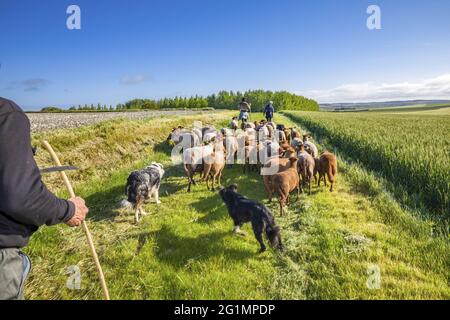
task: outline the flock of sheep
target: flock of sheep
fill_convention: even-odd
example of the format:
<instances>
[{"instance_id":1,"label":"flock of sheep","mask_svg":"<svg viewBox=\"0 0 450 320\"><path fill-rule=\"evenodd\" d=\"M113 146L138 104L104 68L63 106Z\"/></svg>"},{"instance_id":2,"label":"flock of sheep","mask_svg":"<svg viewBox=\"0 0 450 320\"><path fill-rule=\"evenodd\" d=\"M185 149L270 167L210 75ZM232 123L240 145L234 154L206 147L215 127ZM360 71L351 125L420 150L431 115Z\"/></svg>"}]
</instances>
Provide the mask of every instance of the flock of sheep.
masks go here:
<instances>
[{"instance_id":1,"label":"flock of sheep","mask_svg":"<svg viewBox=\"0 0 450 320\"><path fill-rule=\"evenodd\" d=\"M167 141L176 146L182 146L183 154L182 158L183 164L188 180L187 192L191 192L191 185L196 184L194 177L196 173L201 173L201 181L206 182L208 190L214 191L216 183L221 186L221 177L225 167L239 164L243 166L243 171L260 171L263 177L264 185L269 201L271 201L274 194L277 194L280 207L280 215L284 215L284 209L292 192L297 191L297 196L307 186L310 194L313 177L319 187L322 180L327 187L327 177L331 186L329 191L333 191L333 187L336 180L337 168L337 160L334 154L326 151L320 155L315 144L311 142L309 134L302 134L297 128L287 128L283 125L265 121L244 123L238 128L234 118L229 127L217 130L212 126L201 127L190 129L182 127L173 128ZM209 184L211 180L211 189Z\"/></svg>"}]
</instances>

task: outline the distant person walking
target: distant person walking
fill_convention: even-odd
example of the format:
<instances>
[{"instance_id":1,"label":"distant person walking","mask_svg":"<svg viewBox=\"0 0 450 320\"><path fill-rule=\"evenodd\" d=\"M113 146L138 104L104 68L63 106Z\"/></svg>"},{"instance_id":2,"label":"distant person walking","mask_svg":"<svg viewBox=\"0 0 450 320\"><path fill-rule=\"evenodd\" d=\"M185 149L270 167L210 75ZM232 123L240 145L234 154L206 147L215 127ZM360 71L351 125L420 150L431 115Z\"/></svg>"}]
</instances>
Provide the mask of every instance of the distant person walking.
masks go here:
<instances>
[{"instance_id":1,"label":"distant person walking","mask_svg":"<svg viewBox=\"0 0 450 320\"><path fill-rule=\"evenodd\" d=\"M267 122L271 122L272 121L275 110L273 105L273 101L269 101L269 103L265 106L264 111L265 119L266 117Z\"/></svg>"},{"instance_id":2,"label":"distant person walking","mask_svg":"<svg viewBox=\"0 0 450 320\"><path fill-rule=\"evenodd\" d=\"M68 200L59 199L48 190L42 182L40 172L34 159L31 144L29 120L20 108L13 102L0 97L0 300L15 300L22 299L24 284L31 267L30 259L19 250L27 245L30 237L40 226L45 225L49 226L64 223L72 227L80 226L85 219L88 210L83 199L75 198Z\"/></svg>"},{"instance_id":3,"label":"distant person walking","mask_svg":"<svg viewBox=\"0 0 450 320\"><path fill-rule=\"evenodd\" d=\"M241 102L239 104L239 108L240 112L239 119L240 121L247 122L249 117L249 113L251 112L251 104L246 101L246 98L242 98Z\"/></svg>"}]
</instances>

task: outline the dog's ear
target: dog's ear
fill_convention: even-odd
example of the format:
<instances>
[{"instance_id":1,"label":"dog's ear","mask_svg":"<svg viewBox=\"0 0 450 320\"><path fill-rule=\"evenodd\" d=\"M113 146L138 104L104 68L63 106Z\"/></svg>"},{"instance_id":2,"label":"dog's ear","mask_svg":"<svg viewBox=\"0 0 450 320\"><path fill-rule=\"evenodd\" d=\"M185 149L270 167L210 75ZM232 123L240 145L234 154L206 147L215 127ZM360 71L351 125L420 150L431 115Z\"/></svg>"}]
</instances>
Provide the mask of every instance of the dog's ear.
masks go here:
<instances>
[{"instance_id":1,"label":"dog's ear","mask_svg":"<svg viewBox=\"0 0 450 320\"><path fill-rule=\"evenodd\" d=\"M228 189L233 190L231 191L237 192L238 188L239 187L235 184L233 184L229 186Z\"/></svg>"}]
</instances>

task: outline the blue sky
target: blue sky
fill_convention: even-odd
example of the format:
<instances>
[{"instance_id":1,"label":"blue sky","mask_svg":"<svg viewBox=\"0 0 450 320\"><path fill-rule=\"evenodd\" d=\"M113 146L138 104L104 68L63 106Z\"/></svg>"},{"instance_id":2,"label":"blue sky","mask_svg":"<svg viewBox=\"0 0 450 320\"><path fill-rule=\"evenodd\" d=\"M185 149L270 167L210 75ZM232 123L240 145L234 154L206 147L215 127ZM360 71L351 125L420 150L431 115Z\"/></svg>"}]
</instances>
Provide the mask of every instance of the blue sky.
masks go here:
<instances>
[{"instance_id":1,"label":"blue sky","mask_svg":"<svg viewBox=\"0 0 450 320\"><path fill-rule=\"evenodd\" d=\"M116 104L136 97L151 98L180 95L208 94L222 90L240 90L255 89L286 90L315 98L322 102L383 100L415 98L450 98L450 0L419 1L409 0L370 1L360 0L291 0L207 0L71 0L0 0L0 96L12 99L27 109L51 105L65 106L89 103ZM369 31L366 26L367 8L371 3L381 7L382 30ZM67 30L66 25L66 9L71 3L81 7L81 30Z\"/></svg>"}]
</instances>

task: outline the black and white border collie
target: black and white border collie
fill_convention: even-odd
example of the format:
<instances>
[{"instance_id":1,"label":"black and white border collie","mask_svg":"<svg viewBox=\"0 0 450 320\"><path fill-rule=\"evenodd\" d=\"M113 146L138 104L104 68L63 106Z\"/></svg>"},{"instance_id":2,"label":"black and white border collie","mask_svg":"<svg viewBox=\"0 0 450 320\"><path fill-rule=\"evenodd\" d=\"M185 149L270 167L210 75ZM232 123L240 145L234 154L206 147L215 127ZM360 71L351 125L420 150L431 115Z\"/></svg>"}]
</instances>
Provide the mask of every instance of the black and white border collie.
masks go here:
<instances>
[{"instance_id":1,"label":"black and white border collie","mask_svg":"<svg viewBox=\"0 0 450 320\"><path fill-rule=\"evenodd\" d=\"M148 215L142 208L143 204L153 198L157 204L161 203L159 199L159 190L162 178L165 172L161 163L152 162L151 165L141 170L135 171L130 174L127 180L126 190L127 198L125 205L131 205L135 211L135 222L138 223L140 219L140 215Z\"/></svg>"}]
</instances>

